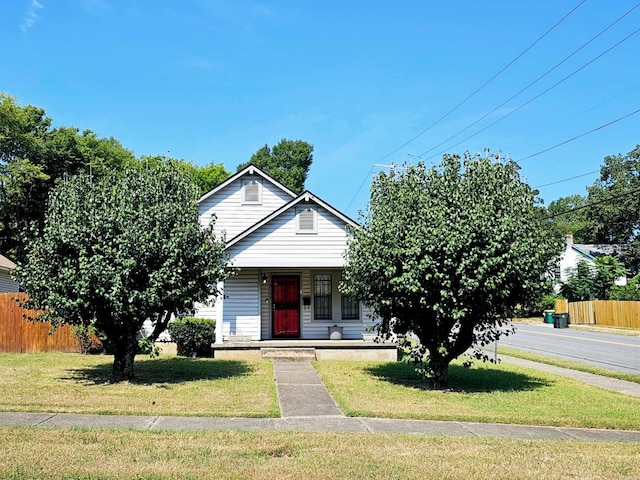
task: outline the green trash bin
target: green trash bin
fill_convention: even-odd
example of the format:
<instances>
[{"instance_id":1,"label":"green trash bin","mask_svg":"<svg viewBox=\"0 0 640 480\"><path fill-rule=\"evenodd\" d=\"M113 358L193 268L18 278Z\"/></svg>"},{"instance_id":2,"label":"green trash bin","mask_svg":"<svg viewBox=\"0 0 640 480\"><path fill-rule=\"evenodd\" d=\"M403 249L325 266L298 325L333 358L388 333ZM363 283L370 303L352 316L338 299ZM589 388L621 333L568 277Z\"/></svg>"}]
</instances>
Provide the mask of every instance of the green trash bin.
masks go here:
<instances>
[{"instance_id":1,"label":"green trash bin","mask_svg":"<svg viewBox=\"0 0 640 480\"><path fill-rule=\"evenodd\" d=\"M554 313L553 315L552 313L554 328L567 328L569 323L569 314L567 313Z\"/></svg>"},{"instance_id":2,"label":"green trash bin","mask_svg":"<svg viewBox=\"0 0 640 480\"><path fill-rule=\"evenodd\" d=\"M544 323L548 324L552 324L554 323L553 316L554 312L555 314L555 310L546 310L543 312L544 318Z\"/></svg>"}]
</instances>

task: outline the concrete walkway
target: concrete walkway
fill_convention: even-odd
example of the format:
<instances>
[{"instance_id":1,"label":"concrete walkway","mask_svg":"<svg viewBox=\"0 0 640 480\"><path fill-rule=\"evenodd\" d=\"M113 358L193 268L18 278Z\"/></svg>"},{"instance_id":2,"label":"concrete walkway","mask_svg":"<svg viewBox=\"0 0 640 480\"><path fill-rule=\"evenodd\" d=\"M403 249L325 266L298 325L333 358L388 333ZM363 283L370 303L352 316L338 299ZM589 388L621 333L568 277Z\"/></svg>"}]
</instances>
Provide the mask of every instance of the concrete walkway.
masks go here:
<instances>
[{"instance_id":1,"label":"concrete walkway","mask_svg":"<svg viewBox=\"0 0 640 480\"><path fill-rule=\"evenodd\" d=\"M640 397L640 384L603 376L593 374L556 366L544 364L514 357L510 357L505 355L500 355L499 358L503 361L559 375L575 379L591 385L629 395Z\"/></svg>"},{"instance_id":2,"label":"concrete walkway","mask_svg":"<svg viewBox=\"0 0 640 480\"><path fill-rule=\"evenodd\" d=\"M486 437L526 439L573 440L595 442L599 441L616 442L640 442L640 431L609 430L554 427L485 423L430 421L364 418L337 416L322 416L267 418L223 418L199 417L132 416L96 415L41 413L18 413L0 412L0 426L72 428L123 429L159 430L203 430L220 431L227 430L321 432L399 433L474 437Z\"/></svg>"},{"instance_id":3,"label":"concrete walkway","mask_svg":"<svg viewBox=\"0 0 640 480\"><path fill-rule=\"evenodd\" d=\"M315 416L343 416L318 374L309 361L273 360L273 364L279 403L282 417Z\"/></svg>"},{"instance_id":4,"label":"concrete walkway","mask_svg":"<svg viewBox=\"0 0 640 480\"><path fill-rule=\"evenodd\" d=\"M166 430L244 430L328 432L395 433L480 437L624 442L640 442L640 431L612 430L485 423L408 420L350 417L344 417L309 361L292 361L274 360L274 370L282 418L235 418L95 415L72 414L0 412L0 426L79 428ZM637 387L629 389L628 383L597 376L537 363L505 357L504 360L571 377L605 388L611 388L632 395L638 395Z\"/></svg>"}]
</instances>

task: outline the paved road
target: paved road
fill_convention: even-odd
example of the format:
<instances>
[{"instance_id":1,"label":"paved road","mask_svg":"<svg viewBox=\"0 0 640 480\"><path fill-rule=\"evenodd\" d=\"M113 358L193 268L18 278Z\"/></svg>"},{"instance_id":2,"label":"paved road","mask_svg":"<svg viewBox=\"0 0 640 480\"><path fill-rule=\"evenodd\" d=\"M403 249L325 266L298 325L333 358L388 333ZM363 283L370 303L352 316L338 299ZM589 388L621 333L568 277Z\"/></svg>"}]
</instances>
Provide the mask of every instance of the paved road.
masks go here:
<instances>
[{"instance_id":1,"label":"paved road","mask_svg":"<svg viewBox=\"0 0 640 480\"><path fill-rule=\"evenodd\" d=\"M498 344L505 346L566 359L621 372L640 374L640 336L625 336L586 331L575 328L559 329L554 329L552 325L546 324L535 325L517 324L517 331L515 335L503 337Z\"/></svg>"}]
</instances>

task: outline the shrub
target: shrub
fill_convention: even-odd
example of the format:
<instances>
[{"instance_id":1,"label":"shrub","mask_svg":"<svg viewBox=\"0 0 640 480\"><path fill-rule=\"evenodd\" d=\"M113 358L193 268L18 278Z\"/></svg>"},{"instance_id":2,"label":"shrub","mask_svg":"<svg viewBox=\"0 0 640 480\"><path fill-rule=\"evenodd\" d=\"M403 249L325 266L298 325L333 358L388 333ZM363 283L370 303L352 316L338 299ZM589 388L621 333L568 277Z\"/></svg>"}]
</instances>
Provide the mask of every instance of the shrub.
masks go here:
<instances>
[{"instance_id":1,"label":"shrub","mask_svg":"<svg viewBox=\"0 0 640 480\"><path fill-rule=\"evenodd\" d=\"M70 328L77 341L79 349L81 354L90 354L103 353L104 347L97 335L93 326L75 325Z\"/></svg>"},{"instance_id":2,"label":"shrub","mask_svg":"<svg viewBox=\"0 0 640 480\"><path fill-rule=\"evenodd\" d=\"M176 319L168 324L168 330L172 339L177 345L177 354L182 356L203 357L211 357L211 345L214 340L215 330L215 320L209 319L189 317Z\"/></svg>"},{"instance_id":3,"label":"shrub","mask_svg":"<svg viewBox=\"0 0 640 480\"><path fill-rule=\"evenodd\" d=\"M640 301L640 291L639 287L640 281L640 274L635 275L627 284L622 286L614 285L611 290L610 298L613 300Z\"/></svg>"}]
</instances>

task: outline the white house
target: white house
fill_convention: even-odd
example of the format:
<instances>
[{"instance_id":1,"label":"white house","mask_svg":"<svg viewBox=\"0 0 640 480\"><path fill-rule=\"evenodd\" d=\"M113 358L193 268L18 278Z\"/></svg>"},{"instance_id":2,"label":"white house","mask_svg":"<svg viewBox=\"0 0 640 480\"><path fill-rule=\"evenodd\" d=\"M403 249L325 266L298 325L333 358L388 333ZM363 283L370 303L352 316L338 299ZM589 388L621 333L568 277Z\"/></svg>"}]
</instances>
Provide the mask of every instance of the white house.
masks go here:
<instances>
[{"instance_id":1,"label":"white house","mask_svg":"<svg viewBox=\"0 0 640 480\"><path fill-rule=\"evenodd\" d=\"M215 233L226 235L227 249L234 274L218 286L223 293L210 305L198 305L197 317L216 318L217 324L215 342L219 344L231 336L249 337L253 340L294 339L329 339L329 327L342 327L342 339L360 339L365 326L372 323L363 305L341 294L338 289L343 269L349 229L357 227L357 223L309 191L297 195L256 167L248 166L199 199L200 222L207 225L215 214Z\"/></svg>"},{"instance_id":2,"label":"white house","mask_svg":"<svg viewBox=\"0 0 640 480\"><path fill-rule=\"evenodd\" d=\"M10 260L4 256L0 254L0 292L19 292L19 284L11 278L10 274L16 267L15 263Z\"/></svg>"},{"instance_id":3,"label":"white house","mask_svg":"<svg viewBox=\"0 0 640 480\"><path fill-rule=\"evenodd\" d=\"M595 258L607 255L615 256L620 253L621 246L617 245L593 244L573 244L573 234L567 234L565 237L565 248L556 267L555 275L555 279L558 283L557 287L568 280L571 274L577 267L580 262L584 261L591 265L595 265ZM626 275L615 280L616 285L626 285Z\"/></svg>"}]
</instances>

